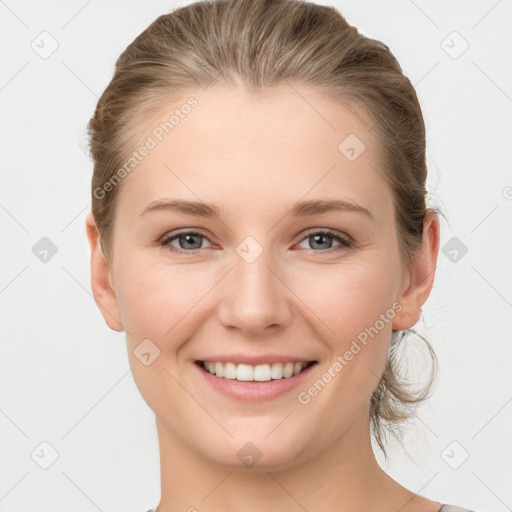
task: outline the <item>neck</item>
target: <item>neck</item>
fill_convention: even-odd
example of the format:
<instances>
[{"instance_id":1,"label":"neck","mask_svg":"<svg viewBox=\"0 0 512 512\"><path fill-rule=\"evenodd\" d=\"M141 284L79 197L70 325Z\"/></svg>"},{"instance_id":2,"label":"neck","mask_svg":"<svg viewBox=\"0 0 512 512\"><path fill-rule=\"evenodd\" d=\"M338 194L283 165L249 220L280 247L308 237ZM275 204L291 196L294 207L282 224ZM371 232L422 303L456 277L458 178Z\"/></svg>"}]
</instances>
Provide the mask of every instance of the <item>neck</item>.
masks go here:
<instances>
[{"instance_id":1,"label":"neck","mask_svg":"<svg viewBox=\"0 0 512 512\"><path fill-rule=\"evenodd\" d=\"M346 512L357 510L397 510L401 507L406 512L413 495L389 477L380 467L375 457L370 438L368 411L363 411L346 432L324 450L305 462L280 471L266 471L261 468L257 471L239 471L222 468L195 451L170 431L157 419L161 467L161 499L157 512L193 511L254 512L265 509L285 512L331 510Z\"/></svg>"}]
</instances>

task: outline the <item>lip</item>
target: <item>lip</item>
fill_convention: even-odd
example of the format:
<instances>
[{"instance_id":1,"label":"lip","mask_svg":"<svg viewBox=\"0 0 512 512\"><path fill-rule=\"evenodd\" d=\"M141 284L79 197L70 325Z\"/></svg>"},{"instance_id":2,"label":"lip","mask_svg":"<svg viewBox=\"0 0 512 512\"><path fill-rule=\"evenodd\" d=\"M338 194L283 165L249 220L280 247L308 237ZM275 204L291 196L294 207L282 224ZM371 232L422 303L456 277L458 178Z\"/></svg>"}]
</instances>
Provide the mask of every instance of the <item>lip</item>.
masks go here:
<instances>
[{"instance_id":1,"label":"lip","mask_svg":"<svg viewBox=\"0 0 512 512\"><path fill-rule=\"evenodd\" d=\"M260 382L250 381L239 381L235 379L228 379L211 374L194 361L193 366L205 380L205 382L217 392L227 397L242 401L254 403L262 403L276 398L285 394L300 385L312 372L318 363L315 361L300 373L292 377ZM222 361L212 358L211 361L228 362L233 360ZM294 359L299 363L301 360ZM270 362L267 358L265 361ZM280 362L280 360L273 362Z\"/></svg>"}]
</instances>

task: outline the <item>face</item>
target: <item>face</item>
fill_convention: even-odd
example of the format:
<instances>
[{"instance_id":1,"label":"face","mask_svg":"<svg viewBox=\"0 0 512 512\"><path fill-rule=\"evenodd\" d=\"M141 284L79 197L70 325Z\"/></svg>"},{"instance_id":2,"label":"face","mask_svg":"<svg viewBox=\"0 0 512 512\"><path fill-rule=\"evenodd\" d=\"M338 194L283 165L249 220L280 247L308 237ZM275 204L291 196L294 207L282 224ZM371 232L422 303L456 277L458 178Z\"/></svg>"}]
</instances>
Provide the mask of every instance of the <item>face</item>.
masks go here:
<instances>
[{"instance_id":1,"label":"face","mask_svg":"<svg viewBox=\"0 0 512 512\"><path fill-rule=\"evenodd\" d=\"M341 104L311 88L280 87L259 95L239 89L225 89L217 86L178 97L144 122L142 142L149 134L157 143L122 182L114 225L113 252L108 271L112 294L103 298L125 331L132 373L142 396L156 414L158 428L205 459L224 467L244 469L244 455L259 457L257 469L283 469L311 458L338 441L358 417L367 422L370 398L383 373L392 329L402 329L413 314L406 293L410 280L400 263L392 194L383 179L377 141L369 130L374 123L355 107ZM159 142L153 130L168 119L191 95L198 101ZM226 376L213 375L200 366L202 361L212 362L212 369ZM305 367L301 373L287 378L291 362L293 369ZM209 204L210 208L187 206L188 202ZM169 205L180 200L181 207Z\"/></svg>"}]
</instances>

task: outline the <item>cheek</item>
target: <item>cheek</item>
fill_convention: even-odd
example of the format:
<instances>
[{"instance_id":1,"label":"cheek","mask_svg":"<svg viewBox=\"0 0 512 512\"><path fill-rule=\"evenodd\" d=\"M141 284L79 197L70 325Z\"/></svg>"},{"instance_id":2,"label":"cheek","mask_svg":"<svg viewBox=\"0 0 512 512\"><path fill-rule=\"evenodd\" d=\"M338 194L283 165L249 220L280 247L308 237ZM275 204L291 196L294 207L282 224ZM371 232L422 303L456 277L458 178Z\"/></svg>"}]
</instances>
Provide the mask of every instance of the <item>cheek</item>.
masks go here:
<instances>
[{"instance_id":1,"label":"cheek","mask_svg":"<svg viewBox=\"0 0 512 512\"><path fill-rule=\"evenodd\" d=\"M337 348L342 349L350 339L355 338L361 333L375 325L379 331L390 332L392 328L390 318L394 317L395 311L393 307L395 297L397 269L391 268L385 260L368 260L364 262L344 265L331 269L325 275L325 279L319 279L319 275L313 276L301 284L300 297L307 297L306 305L314 311L327 327L331 338L336 340ZM383 324L381 315L387 315Z\"/></svg>"},{"instance_id":2,"label":"cheek","mask_svg":"<svg viewBox=\"0 0 512 512\"><path fill-rule=\"evenodd\" d=\"M187 264L169 265L148 260L142 256L134 255L119 262L117 276L117 298L123 324L126 328L127 338L132 344L150 338L160 345L163 340L179 339L180 332L186 337L185 328L201 309L200 299L213 287L216 277L196 271Z\"/></svg>"},{"instance_id":3,"label":"cheek","mask_svg":"<svg viewBox=\"0 0 512 512\"><path fill-rule=\"evenodd\" d=\"M326 363L324 371L331 373L324 378L333 382L332 392L345 404L352 403L352 408L369 398L377 385L387 360L393 319L400 307L395 301L396 280L399 269L391 266L380 254L380 259L351 265L332 273L329 280L329 292L323 294L311 283L303 288L303 293L308 293L308 304L329 328L329 335L324 339L329 340L330 359Z\"/></svg>"},{"instance_id":4,"label":"cheek","mask_svg":"<svg viewBox=\"0 0 512 512\"><path fill-rule=\"evenodd\" d=\"M325 433L335 435L339 432L339 425L350 422L360 408L368 406L368 401L378 384L387 360L392 324L396 311L393 294L394 286L392 275L381 275L381 265L351 265L333 274L329 282L330 290L329 294L323 294L310 282L309 287L304 284L303 293L309 290L308 305L320 318L322 324L328 326L329 335L324 337L329 354L319 371L319 379L308 388L302 389L302 394L298 397L301 404L307 404L311 401L318 410ZM336 404L334 410L331 404ZM328 332L325 328L321 332Z\"/></svg>"}]
</instances>

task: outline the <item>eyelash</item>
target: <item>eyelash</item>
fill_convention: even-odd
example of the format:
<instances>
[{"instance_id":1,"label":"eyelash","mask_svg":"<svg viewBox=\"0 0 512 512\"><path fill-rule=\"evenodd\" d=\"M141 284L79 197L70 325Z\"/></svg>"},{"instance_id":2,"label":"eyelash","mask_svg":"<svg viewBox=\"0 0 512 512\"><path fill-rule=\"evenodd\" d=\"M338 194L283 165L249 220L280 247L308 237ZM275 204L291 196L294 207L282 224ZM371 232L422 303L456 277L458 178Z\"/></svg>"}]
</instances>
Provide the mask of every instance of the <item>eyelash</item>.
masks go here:
<instances>
[{"instance_id":1,"label":"eyelash","mask_svg":"<svg viewBox=\"0 0 512 512\"><path fill-rule=\"evenodd\" d=\"M345 249L350 247L354 244L353 240L339 236L336 231L328 229L324 229L316 231L312 231L308 233L301 239L299 243L308 238L314 235L325 235L334 239L340 242L342 246L339 246L325 250L316 251L312 249L309 250L319 254L331 253L337 250ZM170 245L171 242L181 237L188 235L195 235L206 239L209 241L208 237L198 232L192 231L185 231L170 235L165 236L159 243L159 245L166 248L172 252L180 254L196 255L197 251L201 251L202 249L183 250Z\"/></svg>"}]
</instances>

